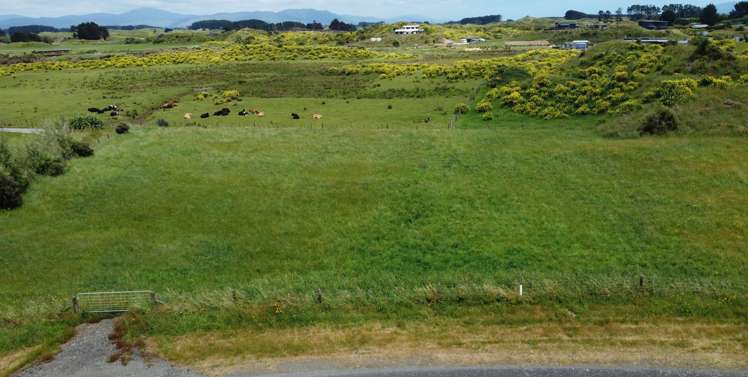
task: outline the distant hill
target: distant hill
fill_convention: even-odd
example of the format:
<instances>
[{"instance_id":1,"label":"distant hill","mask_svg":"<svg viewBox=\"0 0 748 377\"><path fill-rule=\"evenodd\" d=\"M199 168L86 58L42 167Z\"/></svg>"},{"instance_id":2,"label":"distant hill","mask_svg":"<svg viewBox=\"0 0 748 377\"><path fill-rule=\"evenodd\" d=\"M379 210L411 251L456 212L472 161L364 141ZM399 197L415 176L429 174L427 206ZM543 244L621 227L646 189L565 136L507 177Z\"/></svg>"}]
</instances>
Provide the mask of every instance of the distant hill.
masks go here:
<instances>
[{"instance_id":1,"label":"distant hill","mask_svg":"<svg viewBox=\"0 0 748 377\"><path fill-rule=\"evenodd\" d=\"M118 26L127 25L140 25L144 24L163 27L186 27L197 21L216 19L235 21L251 19L256 19L271 23L290 21L309 23L316 21L327 25L335 18L348 23L357 24L361 22L396 22L400 21L441 22L430 18L413 15L384 19L373 17L367 17L336 14L325 10L307 9L290 9L277 12L265 11L256 11L225 13L219 13L208 15L189 15L176 13L154 8L140 8L121 14L99 13L53 17L45 17L37 18L12 15L0 15L0 28L5 29L13 26L36 25L44 25L59 28L65 28L84 22L92 21L102 25Z\"/></svg>"}]
</instances>

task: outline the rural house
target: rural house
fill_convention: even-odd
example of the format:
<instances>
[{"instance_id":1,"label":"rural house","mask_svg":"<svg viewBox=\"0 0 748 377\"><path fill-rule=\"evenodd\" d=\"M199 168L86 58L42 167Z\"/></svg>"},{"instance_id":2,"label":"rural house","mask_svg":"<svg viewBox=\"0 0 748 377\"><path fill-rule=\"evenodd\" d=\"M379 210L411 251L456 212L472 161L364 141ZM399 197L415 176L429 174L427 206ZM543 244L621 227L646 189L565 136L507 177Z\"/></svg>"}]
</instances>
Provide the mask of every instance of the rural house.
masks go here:
<instances>
[{"instance_id":1,"label":"rural house","mask_svg":"<svg viewBox=\"0 0 748 377\"><path fill-rule=\"evenodd\" d=\"M405 25L401 27L394 30L394 33L400 35L410 35L423 33L425 31L417 24L412 24L408 25Z\"/></svg>"}]
</instances>

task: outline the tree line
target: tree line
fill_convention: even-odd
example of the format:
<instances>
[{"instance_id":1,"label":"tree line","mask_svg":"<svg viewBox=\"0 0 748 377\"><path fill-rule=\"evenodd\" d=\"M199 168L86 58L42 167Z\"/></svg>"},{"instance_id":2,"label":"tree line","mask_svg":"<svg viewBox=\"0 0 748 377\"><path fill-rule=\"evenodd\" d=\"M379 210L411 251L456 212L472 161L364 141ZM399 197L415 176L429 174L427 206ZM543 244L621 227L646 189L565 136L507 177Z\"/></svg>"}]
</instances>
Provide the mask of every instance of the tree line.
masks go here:
<instances>
[{"instance_id":1,"label":"tree line","mask_svg":"<svg viewBox=\"0 0 748 377\"><path fill-rule=\"evenodd\" d=\"M72 26L68 29L60 29L52 27L40 25L32 25L11 27L6 31L0 30L0 39L8 39L11 43L24 42L39 42L50 43L49 39L39 35L45 32L73 32L73 38L84 40L97 40L108 39L109 35L108 28L100 26L93 22L87 22Z\"/></svg>"},{"instance_id":2,"label":"tree line","mask_svg":"<svg viewBox=\"0 0 748 377\"><path fill-rule=\"evenodd\" d=\"M277 23L268 23L262 20L252 19L232 22L227 20L209 20L199 21L192 24L188 29L195 30L205 29L212 30L227 30L225 31L237 30L246 28L260 30L270 32L276 32L298 30L320 31L325 29L324 25L316 21L311 23L305 24L300 22L288 21ZM335 18L328 27L329 30L338 31L355 31L357 26L345 23Z\"/></svg>"},{"instance_id":3,"label":"tree line","mask_svg":"<svg viewBox=\"0 0 748 377\"><path fill-rule=\"evenodd\" d=\"M703 8L699 6L688 4L670 4L660 7L656 5L642 5L636 4L628 7L625 13L622 8L618 8L615 13L608 10L600 10L597 15L592 15L576 10L570 10L566 12L565 18L569 20L577 20L585 18L592 18L597 17L599 21L603 22L622 21L624 16L632 20L636 21L645 19L650 20L660 20L675 23L681 21L685 23L691 20L697 19L701 22L713 26L725 17L719 14L715 5L710 4ZM741 1L736 4L733 11L726 17L733 18L739 18L748 16L748 1Z\"/></svg>"}]
</instances>

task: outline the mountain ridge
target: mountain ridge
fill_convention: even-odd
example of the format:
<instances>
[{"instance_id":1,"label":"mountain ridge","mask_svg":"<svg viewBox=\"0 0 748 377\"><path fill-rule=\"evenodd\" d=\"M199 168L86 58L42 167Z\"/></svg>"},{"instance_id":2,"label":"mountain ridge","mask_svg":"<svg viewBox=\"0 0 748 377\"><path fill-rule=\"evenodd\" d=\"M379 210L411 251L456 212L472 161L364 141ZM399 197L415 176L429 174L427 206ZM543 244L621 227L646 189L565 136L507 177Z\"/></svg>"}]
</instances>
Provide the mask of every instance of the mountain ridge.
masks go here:
<instances>
[{"instance_id":1,"label":"mountain ridge","mask_svg":"<svg viewBox=\"0 0 748 377\"><path fill-rule=\"evenodd\" d=\"M92 21L107 26L146 25L175 28L176 27L186 27L197 21L216 19L223 19L231 21L237 21L251 19L258 19L266 22L275 23L286 21L309 23L316 21L327 25L335 18L345 22L357 24L361 22L392 22L405 21L442 22L431 18L413 15L389 18L383 18L337 14L331 11L314 9L289 9L278 11L257 11L223 12L206 15L194 15L177 13L151 7L141 7L120 14L110 13L96 13L76 15L68 15L56 17L31 17L12 15L0 15L0 28L4 29L15 26L36 25L42 25L60 28L66 28L84 22Z\"/></svg>"}]
</instances>

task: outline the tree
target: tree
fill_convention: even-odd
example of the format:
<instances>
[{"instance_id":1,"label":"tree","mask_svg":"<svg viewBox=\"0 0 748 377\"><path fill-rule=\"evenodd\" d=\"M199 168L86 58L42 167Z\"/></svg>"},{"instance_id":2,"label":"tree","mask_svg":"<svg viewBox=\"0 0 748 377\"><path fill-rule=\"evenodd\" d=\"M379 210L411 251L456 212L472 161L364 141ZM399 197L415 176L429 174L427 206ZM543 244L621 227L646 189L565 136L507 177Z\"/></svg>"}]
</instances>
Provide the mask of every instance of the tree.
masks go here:
<instances>
[{"instance_id":1,"label":"tree","mask_svg":"<svg viewBox=\"0 0 748 377\"><path fill-rule=\"evenodd\" d=\"M565 14L564 18L568 20L577 20L582 19L587 17L586 13L574 10L568 10Z\"/></svg>"},{"instance_id":2,"label":"tree","mask_svg":"<svg viewBox=\"0 0 748 377\"><path fill-rule=\"evenodd\" d=\"M703 10L700 17L700 21L705 24L712 26L718 23L720 18L715 5L713 4L708 4Z\"/></svg>"},{"instance_id":3,"label":"tree","mask_svg":"<svg viewBox=\"0 0 748 377\"><path fill-rule=\"evenodd\" d=\"M108 29L100 26L94 22L85 22L87 23L82 23L76 26L72 26L71 29L74 38L85 40L95 40L108 39L109 35Z\"/></svg>"},{"instance_id":4,"label":"tree","mask_svg":"<svg viewBox=\"0 0 748 377\"><path fill-rule=\"evenodd\" d=\"M672 10L664 10L660 17L660 20L663 21L673 22L675 21L677 17L676 13Z\"/></svg>"},{"instance_id":5,"label":"tree","mask_svg":"<svg viewBox=\"0 0 748 377\"><path fill-rule=\"evenodd\" d=\"M616 11L616 21L618 22L622 22L623 20L623 9L619 7Z\"/></svg>"},{"instance_id":6,"label":"tree","mask_svg":"<svg viewBox=\"0 0 748 377\"><path fill-rule=\"evenodd\" d=\"M42 38L37 34L23 31L19 31L11 34L10 36L10 40L12 43L25 42L43 42Z\"/></svg>"},{"instance_id":7,"label":"tree","mask_svg":"<svg viewBox=\"0 0 748 377\"><path fill-rule=\"evenodd\" d=\"M316 21L314 21L311 23L306 25L306 27L308 30L319 31L324 30L324 26L320 23Z\"/></svg>"},{"instance_id":8,"label":"tree","mask_svg":"<svg viewBox=\"0 0 748 377\"><path fill-rule=\"evenodd\" d=\"M598 13L598 21L601 22L605 19L604 18L605 12L602 10L601 9Z\"/></svg>"},{"instance_id":9,"label":"tree","mask_svg":"<svg viewBox=\"0 0 748 377\"><path fill-rule=\"evenodd\" d=\"M212 30L216 30L220 29L229 30L233 27L233 22L226 20L205 20L203 21L199 21L192 24L188 29L195 30L205 29Z\"/></svg>"},{"instance_id":10,"label":"tree","mask_svg":"<svg viewBox=\"0 0 748 377\"><path fill-rule=\"evenodd\" d=\"M743 17L748 15L748 1L743 1L736 3L734 8L735 8L730 14L731 19L732 18L738 18Z\"/></svg>"},{"instance_id":11,"label":"tree","mask_svg":"<svg viewBox=\"0 0 748 377\"><path fill-rule=\"evenodd\" d=\"M344 22L337 20L339 19L334 19L331 23L329 27L330 30L337 31L355 31L356 27L355 26L351 24L347 24Z\"/></svg>"},{"instance_id":12,"label":"tree","mask_svg":"<svg viewBox=\"0 0 748 377\"><path fill-rule=\"evenodd\" d=\"M607 10L609 11L605 11L604 18L605 22L608 23L612 21L612 15L611 11Z\"/></svg>"}]
</instances>

